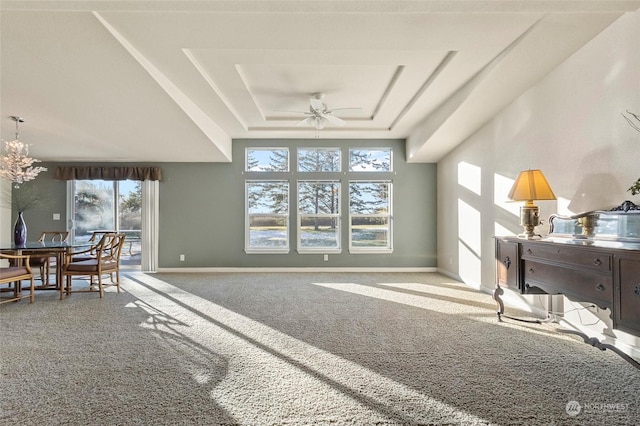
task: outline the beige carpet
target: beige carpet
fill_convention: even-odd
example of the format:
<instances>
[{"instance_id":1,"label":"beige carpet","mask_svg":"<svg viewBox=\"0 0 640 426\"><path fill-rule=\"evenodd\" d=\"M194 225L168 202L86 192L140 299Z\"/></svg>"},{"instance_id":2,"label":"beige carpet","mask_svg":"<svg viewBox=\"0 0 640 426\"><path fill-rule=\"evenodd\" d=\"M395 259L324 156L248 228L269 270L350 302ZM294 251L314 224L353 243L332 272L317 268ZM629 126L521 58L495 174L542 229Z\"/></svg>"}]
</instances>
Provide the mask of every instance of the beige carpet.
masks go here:
<instances>
[{"instance_id":1,"label":"beige carpet","mask_svg":"<svg viewBox=\"0 0 640 426\"><path fill-rule=\"evenodd\" d=\"M124 277L122 294L110 288L101 301L96 294L74 294L60 302L55 292L40 292L32 306L26 300L0 306L1 377L0 424L5 425L554 425L634 425L640 417L640 372L611 351L599 351L573 336L561 335L541 325L509 322L497 323L492 298L437 274L400 273L390 274L145 274L133 272Z\"/></svg>"}]
</instances>

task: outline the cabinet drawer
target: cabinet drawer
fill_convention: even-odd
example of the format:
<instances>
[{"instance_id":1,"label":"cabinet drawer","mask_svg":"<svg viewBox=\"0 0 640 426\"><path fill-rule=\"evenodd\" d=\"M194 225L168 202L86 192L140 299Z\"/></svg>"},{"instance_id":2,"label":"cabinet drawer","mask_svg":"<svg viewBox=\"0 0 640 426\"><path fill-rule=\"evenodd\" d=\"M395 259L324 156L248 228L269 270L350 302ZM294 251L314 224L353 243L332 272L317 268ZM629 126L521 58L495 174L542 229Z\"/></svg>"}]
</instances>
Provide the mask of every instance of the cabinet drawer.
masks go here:
<instances>
[{"instance_id":1,"label":"cabinet drawer","mask_svg":"<svg viewBox=\"0 0 640 426\"><path fill-rule=\"evenodd\" d=\"M553 245L522 243L522 259L533 259L557 263L561 263L582 268L587 268L605 273L612 271L612 256L605 252L600 252L592 250L579 249L559 244Z\"/></svg>"},{"instance_id":2,"label":"cabinet drawer","mask_svg":"<svg viewBox=\"0 0 640 426\"><path fill-rule=\"evenodd\" d=\"M526 260L523 265L524 269L523 273L524 277L525 285L534 286L538 286L545 290L552 292L564 293L570 298L577 298L577 300L589 302L598 302L601 307L610 307L613 302L613 278L611 274L601 274L588 270L582 270L547 264L540 263Z\"/></svg>"}]
</instances>

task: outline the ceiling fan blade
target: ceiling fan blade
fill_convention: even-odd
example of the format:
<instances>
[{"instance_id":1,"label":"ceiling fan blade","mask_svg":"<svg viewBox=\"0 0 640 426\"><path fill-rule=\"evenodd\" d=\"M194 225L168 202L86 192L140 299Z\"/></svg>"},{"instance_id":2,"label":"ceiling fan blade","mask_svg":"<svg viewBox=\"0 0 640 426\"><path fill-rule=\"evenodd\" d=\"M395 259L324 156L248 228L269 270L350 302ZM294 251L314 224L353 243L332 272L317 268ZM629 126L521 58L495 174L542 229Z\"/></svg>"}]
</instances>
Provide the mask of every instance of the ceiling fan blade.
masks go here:
<instances>
[{"instance_id":1,"label":"ceiling fan blade","mask_svg":"<svg viewBox=\"0 0 640 426\"><path fill-rule=\"evenodd\" d=\"M360 107L343 107L339 108L334 108L325 112L330 113L334 111L343 110L362 110L362 108Z\"/></svg>"},{"instance_id":2,"label":"ceiling fan blade","mask_svg":"<svg viewBox=\"0 0 640 426\"><path fill-rule=\"evenodd\" d=\"M295 126L302 126L306 125L311 126L315 126L315 121L316 121L315 117L308 117L296 123Z\"/></svg>"},{"instance_id":3,"label":"ceiling fan blade","mask_svg":"<svg viewBox=\"0 0 640 426\"><path fill-rule=\"evenodd\" d=\"M345 121L331 114L327 114L322 117L330 124L336 126L343 126L346 124Z\"/></svg>"},{"instance_id":4,"label":"ceiling fan blade","mask_svg":"<svg viewBox=\"0 0 640 426\"><path fill-rule=\"evenodd\" d=\"M301 114L310 115L312 114L308 111L300 111L282 110L272 110L275 112L280 112L296 114Z\"/></svg>"}]
</instances>

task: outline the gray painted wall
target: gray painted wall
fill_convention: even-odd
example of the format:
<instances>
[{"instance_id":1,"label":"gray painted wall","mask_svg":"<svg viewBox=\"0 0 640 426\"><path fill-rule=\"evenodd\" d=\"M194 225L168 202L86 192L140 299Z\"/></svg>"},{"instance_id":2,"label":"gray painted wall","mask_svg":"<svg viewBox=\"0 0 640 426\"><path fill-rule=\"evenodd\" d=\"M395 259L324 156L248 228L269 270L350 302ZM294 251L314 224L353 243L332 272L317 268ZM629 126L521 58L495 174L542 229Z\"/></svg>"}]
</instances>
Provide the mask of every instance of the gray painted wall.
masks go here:
<instances>
[{"instance_id":1,"label":"gray painted wall","mask_svg":"<svg viewBox=\"0 0 640 426\"><path fill-rule=\"evenodd\" d=\"M158 264L159 268L254 267L367 267L420 268L437 266L436 256L436 164L409 164L405 162L404 140L338 140L310 139L306 140L233 140L233 163L175 163L145 164L162 167L164 180L160 182L159 235L159 255ZM393 180L394 250L392 254L350 254L348 250L347 215L343 216L342 254L329 254L329 262L324 262L322 254L297 254L296 249L296 233L290 232L290 254L245 254L244 249L244 149L248 146L288 146L293 157L297 147L344 147L346 154L348 147L391 147L394 151L394 172L381 178L389 177ZM29 184L50 195L51 204L25 213L30 239L37 238L41 231L59 229L66 226L66 182L51 180L56 164L43 164L50 169ZM61 221L52 221L53 213L61 213ZM298 173L290 172L290 179L294 185ZM295 228L295 212L291 212L291 227ZM179 261L179 254L185 254L186 261ZM16 212L14 207L11 224L15 221ZM347 212L347 204L343 203L343 214ZM350 179L349 174L345 174L344 179Z\"/></svg>"}]
</instances>

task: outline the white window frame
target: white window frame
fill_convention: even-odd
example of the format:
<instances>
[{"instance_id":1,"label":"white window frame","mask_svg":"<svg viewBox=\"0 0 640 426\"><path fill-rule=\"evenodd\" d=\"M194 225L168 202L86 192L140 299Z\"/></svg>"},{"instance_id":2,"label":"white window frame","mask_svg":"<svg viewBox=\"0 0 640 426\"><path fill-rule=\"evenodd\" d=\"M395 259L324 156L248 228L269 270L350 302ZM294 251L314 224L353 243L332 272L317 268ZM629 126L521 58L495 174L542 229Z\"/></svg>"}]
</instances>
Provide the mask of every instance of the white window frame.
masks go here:
<instances>
[{"instance_id":1,"label":"white window frame","mask_svg":"<svg viewBox=\"0 0 640 426\"><path fill-rule=\"evenodd\" d=\"M341 200L342 184L340 180L332 179L310 180L298 180L296 185L297 193L297 198L296 202L297 208L297 251L301 254L316 254L320 253L327 254L334 254L341 253L342 249L341 244L342 237L341 214ZM327 183L336 184L339 192L337 198L337 213L302 214L300 207L300 185L309 183ZM334 219L336 223L336 227L337 247L324 247L320 246L312 247L302 247L302 217L312 217Z\"/></svg>"},{"instance_id":2,"label":"white window frame","mask_svg":"<svg viewBox=\"0 0 640 426\"><path fill-rule=\"evenodd\" d=\"M289 245L290 236L291 186L288 179L249 179L245 181L245 252L248 254L287 254L290 250L290 243ZM263 183L266 182L279 182L287 184L287 213L249 213L249 185L257 183ZM251 227L251 219L255 217L282 217L286 226L286 245L283 247L253 247L250 245Z\"/></svg>"},{"instance_id":3,"label":"white window frame","mask_svg":"<svg viewBox=\"0 0 640 426\"><path fill-rule=\"evenodd\" d=\"M353 254L387 254L393 252L393 181L384 179L376 180L366 179L368 180L349 180L348 184L349 198L349 223L348 227L349 235L349 252ZM366 214L353 214L351 208L351 185L361 183L386 183L388 186L388 210L386 213ZM365 247L353 245L353 219L358 217L377 218L382 218L387 220L387 245L384 247Z\"/></svg>"}]
</instances>

